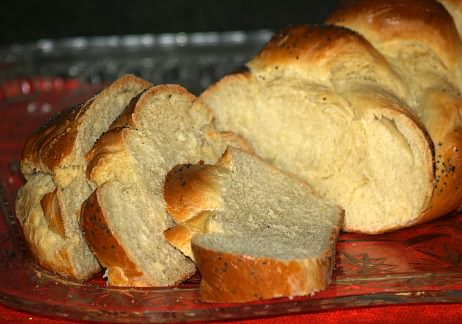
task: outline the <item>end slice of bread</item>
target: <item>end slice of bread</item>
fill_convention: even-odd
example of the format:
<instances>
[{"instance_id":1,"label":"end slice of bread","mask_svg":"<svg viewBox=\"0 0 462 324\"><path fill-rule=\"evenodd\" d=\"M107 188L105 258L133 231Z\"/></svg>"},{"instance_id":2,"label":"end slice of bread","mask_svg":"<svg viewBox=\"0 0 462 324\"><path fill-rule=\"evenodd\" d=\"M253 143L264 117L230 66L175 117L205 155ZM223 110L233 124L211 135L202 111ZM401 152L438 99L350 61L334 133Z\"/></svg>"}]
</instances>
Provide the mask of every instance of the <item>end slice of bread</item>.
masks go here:
<instances>
[{"instance_id":1,"label":"end slice of bread","mask_svg":"<svg viewBox=\"0 0 462 324\"><path fill-rule=\"evenodd\" d=\"M244 302L262 299L308 295L324 289L330 281L335 257L336 242L343 220L343 209L320 199L306 183L271 166L255 155L230 147L216 165L185 165L174 168L167 176L164 192L168 209L179 223L165 232L166 238L175 246L194 259L199 269L202 279L200 289L201 300L209 302ZM184 212L186 206L196 206Z\"/></svg>"},{"instance_id":2,"label":"end slice of bread","mask_svg":"<svg viewBox=\"0 0 462 324\"><path fill-rule=\"evenodd\" d=\"M67 277L83 280L101 270L99 263L90 250L80 230L78 220L81 204L90 194L92 190L86 178L86 165L85 155L101 135L121 113L132 97L149 87L150 83L131 75L127 75L120 78L83 104L65 111L35 133L28 137L21 157L21 170L27 181L19 190L16 202L16 215L21 225L26 240L36 260L42 267Z\"/></svg>"},{"instance_id":3,"label":"end slice of bread","mask_svg":"<svg viewBox=\"0 0 462 324\"><path fill-rule=\"evenodd\" d=\"M430 137L433 147L433 158L436 163L432 195L427 207L414 223L425 222L449 213L460 207L462 203L462 191L460 185L462 178L462 161L460 153L462 149L462 45L460 34L462 2L451 0L440 1L444 6L433 0L420 1L416 0L396 1L392 0L374 1L363 0L344 4L328 18L327 23L346 27L364 36L383 56L408 89L408 94L402 98L424 126ZM369 19L371 13L375 19Z\"/></svg>"},{"instance_id":4,"label":"end slice of bread","mask_svg":"<svg viewBox=\"0 0 462 324\"><path fill-rule=\"evenodd\" d=\"M107 270L108 284L120 286L166 286L178 284L194 274L196 270L194 263L164 240L163 231L174 224L171 218L167 213L163 197L164 180L168 171L179 163L196 163L201 160L211 163L216 161L230 143L237 145L246 145L243 141L229 133L222 134L215 131L212 121L212 115L195 97L179 86L173 85L162 85L151 88L132 101L110 130L100 138L89 154L88 176L96 189L82 207L81 224L87 240L101 263Z\"/></svg>"}]
</instances>

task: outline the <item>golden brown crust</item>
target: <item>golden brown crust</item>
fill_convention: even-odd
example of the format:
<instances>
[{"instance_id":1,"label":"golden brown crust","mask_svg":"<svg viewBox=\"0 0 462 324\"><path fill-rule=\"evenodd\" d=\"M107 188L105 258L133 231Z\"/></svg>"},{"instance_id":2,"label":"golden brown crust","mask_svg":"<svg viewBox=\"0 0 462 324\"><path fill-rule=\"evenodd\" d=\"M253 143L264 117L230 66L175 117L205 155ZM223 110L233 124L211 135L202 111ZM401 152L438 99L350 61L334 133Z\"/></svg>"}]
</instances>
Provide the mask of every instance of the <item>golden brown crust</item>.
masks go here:
<instances>
[{"instance_id":1,"label":"golden brown crust","mask_svg":"<svg viewBox=\"0 0 462 324\"><path fill-rule=\"evenodd\" d=\"M95 182L95 178L98 174L94 171L102 166L102 165L111 163L110 157L117 152L123 150L123 139L125 135L125 128L115 128L105 132L103 136L101 136L92 148L86 155L87 163L87 168L86 170L87 178Z\"/></svg>"},{"instance_id":2,"label":"golden brown crust","mask_svg":"<svg viewBox=\"0 0 462 324\"><path fill-rule=\"evenodd\" d=\"M228 171L223 167L212 165L205 165L201 163L195 165L189 164L179 165L170 170L165 178L164 189L164 199L166 204L167 212L172 216L176 223L176 225L164 231L164 236L167 241L182 252L186 256L193 258L190 246L191 237L195 234L205 232L210 215L210 211L218 209L222 207L220 183L220 174Z\"/></svg>"},{"instance_id":3,"label":"golden brown crust","mask_svg":"<svg viewBox=\"0 0 462 324\"><path fill-rule=\"evenodd\" d=\"M339 26L326 25L322 26L310 26L302 25L287 28L276 34L266 46L248 64L253 74L254 80L265 79L269 77L290 78L294 70L297 74L296 78L300 78L306 82L323 83L339 88L343 86L352 87L356 84L363 85L375 85L399 98L405 98L408 94L408 90L402 80L391 67L383 55L376 50L363 36L349 29ZM232 75L218 82L236 82L240 81L239 75ZM241 76L247 81L251 82L253 75L246 74ZM400 111L408 115L412 115L407 108L401 107ZM207 98L207 90L203 98Z\"/></svg>"},{"instance_id":4,"label":"golden brown crust","mask_svg":"<svg viewBox=\"0 0 462 324\"><path fill-rule=\"evenodd\" d=\"M188 248L189 243L192 237L193 233L189 227L183 224L177 224L173 227L169 228L164 231L164 236L167 241L185 254L187 253L183 252Z\"/></svg>"},{"instance_id":5,"label":"golden brown crust","mask_svg":"<svg viewBox=\"0 0 462 324\"><path fill-rule=\"evenodd\" d=\"M164 185L164 197L168 213L173 217L176 222L183 222L195 216L200 212L204 210L213 210L219 208L221 204L220 196L219 181L219 173L227 171L211 165L197 164L186 164L177 166L167 173Z\"/></svg>"},{"instance_id":6,"label":"golden brown crust","mask_svg":"<svg viewBox=\"0 0 462 324\"><path fill-rule=\"evenodd\" d=\"M107 222L105 214L100 205L98 195L100 190L96 189L82 205L80 220L81 228L88 243L102 265L107 268L109 272L120 273L115 277L109 276L110 284L126 286L129 285L135 286L139 285L144 286L138 282L137 277L141 277L142 273L130 259L122 245L113 234Z\"/></svg>"},{"instance_id":7,"label":"golden brown crust","mask_svg":"<svg viewBox=\"0 0 462 324\"><path fill-rule=\"evenodd\" d=\"M113 91L121 91L128 84L138 84L142 88L147 88L152 85L148 82L131 75L125 75L111 84L110 88L105 89L100 93L89 99L84 104L78 105L62 112L32 135L27 138L21 158L21 166L22 170L25 175L32 173L37 170L46 173L53 173L73 152L80 125L86 117L86 111L91 108L95 100Z\"/></svg>"},{"instance_id":8,"label":"golden brown crust","mask_svg":"<svg viewBox=\"0 0 462 324\"><path fill-rule=\"evenodd\" d=\"M63 248L57 251L52 261L47 259L39 258L36 257L36 261L37 261L39 265L45 269L48 269L61 275L65 277L68 277L80 280L85 280L89 278L79 278L77 273L75 272L75 268L71 267L72 261L66 249ZM33 250L34 256L36 256Z\"/></svg>"},{"instance_id":9,"label":"golden brown crust","mask_svg":"<svg viewBox=\"0 0 462 324\"><path fill-rule=\"evenodd\" d=\"M429 91L425 98L426 103L433 106L435 110L429 113L438 113L437 117L429 116L429 128L434 141L435 147L436 179L432 198L429 208L419 220L418 224L427 221L448 213L459 207L462 203L462 158L461 154L462 150L462 120L459 112L462 111L462 98L458 95L452 95L443 91Z\"/></svg>"},{"instance_id":10,"label":"golden brown crust","mask_svg":"<svg viewBox=\"0 0 462 324\"><path fill-rule=\"evenodd\" d=\"M195 234L204 233L208 232L208 224L210 220L211 216L211 211L202 211L195 216L181 223L178 223L174 226L164 231L164 236L167 241L172 245L178 249L185 255L193 259L194 259L191 249L191 239Z\"/></svg>"},{"instance_id":11,"label":"golden brown crust","mask_svg":"<svg viewBox=\"0 0 462 324\"><path fill-rule=\"evenodd\" d=\"M63 160L66 157L70 154L73 148L73 144L77 136L77 129L75 125L76 120L79 115L79 111L85 111L92 102L92 99L82 105L78 105L61 113L38 131L27 138L21 158L23 174L27 174L31 173L35 170L39 170L46 173L52 173Z\"/></svg>"},{"instance_id":12,"label":"golden brown crust","mask_svg":"<svg viewBox=\"0 0 462 324\"><path fill-rule=\"evenodd\" d=\"M430 0L382 0L376 1L364 0L350 1L342 8L331 15L327 22L333 24L352 28L354 30L360 30L363 35L374 42L386 42L392 40L418 40L427 44L441 57L448 68L456 64L460 64L461 56L461 42L451 16L443 6L436 1Z\"/></svg>"},{"instance_id":13,"label":"golden brown crust","mask_svg":"<svg viewBox=\"0 0 462 324\"><path fill-rule=\"evenodd\" d=\"M323 289L327 284L323 279L322 273L316 273L317 280L309 283L310 277L306 270L299 262L293 261L284 262L265 258L254 258L228 253L221 253L193 245L192 249L201 274L200 293L200 300L206 302L230 302L235 303L289 296L305 295L316 289Z\"/></svg>"},{"instance_id":14,"label":"golden brown crust","mask_svg":"<svg viewBox=\"0 0 462 324\"><path fill-rule=\"evenodd\" d=\"M44 216L48 224L49 229L61 236L64 240L65 236L65 231L64 224L60 207L59 202L57 198L57 187L55 190L44 195L40 201Z\"/></svg>"},{"instance_id":15,"label":"golden brown crust","mask_svg":"<svg viewBox=\"0 0 462 324\"><path fill-rule=\"evenodd\" d=\"M196 263L201 274L200 293L200 299L204 302L222 302L239 303L271 298L301 296L308 295L325 289L330 282L335 253L335 248L339 227L332 230L331 245L320 257L301 260L281 260L263 257L256 257L212 250L197 244L193 238L192 249Z\"/></svg>"},{"instance_id":16,"label":"golden brown crust","mask_svg":"<svg viewBox=\"0 0 462 324\"><path fill-rule=\"evenodd\" d=\"M285 28L273 36L273 37L257 55L248 64L252 72L269 69L279 70L282 66L294 68L296 67L309 73L306 69L307 67L322 66L329 64L336 61L344 54L348 55L355 53L375 62L380 66L388 66L384 58L360 35L348 29L335 26L315 26L302 25Z\"/></svg>"}]
</instances>

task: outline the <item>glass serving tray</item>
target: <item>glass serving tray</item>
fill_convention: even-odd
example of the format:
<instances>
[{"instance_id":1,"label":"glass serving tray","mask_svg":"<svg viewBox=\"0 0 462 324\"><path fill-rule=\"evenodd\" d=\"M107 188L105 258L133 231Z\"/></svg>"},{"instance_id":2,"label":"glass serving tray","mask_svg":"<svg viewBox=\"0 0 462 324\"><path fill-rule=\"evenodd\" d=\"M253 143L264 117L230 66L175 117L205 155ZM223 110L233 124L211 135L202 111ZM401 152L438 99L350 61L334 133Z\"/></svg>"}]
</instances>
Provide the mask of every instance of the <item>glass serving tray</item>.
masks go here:
<instances>
[{"instance_id":1,"label":"glass serving tray","mask_svg":"<svg viewBox=\"0 0 462 324\"><path fill-rule=\"evenodd\" d=\"M59 111L83 101L123 73L134 73L155 83L168 82L181 84L197 94L215 79L238 68L270 38L271 31L257 31L249 33L237 32L219 33L151 35L65 39L57 41L45 40L25 45L16 45L0 51L0 303L21 310L37 314L70 319L121 322L153 322L231 320L303 313L326 310L377 305L420 303L462 303L462 213L455 213L430 223L384 235L371 236L341 233L337 248L336 265L332 282L328 288L312 297L282 298L243 304L209 304L198 301L199 274L178 287L162 288L106 288L101 273L85 283L64 279L37 266L28 251L14 215L14 202L17 189L24 181L19 171L19 157L26 136Z\"/></svg>"}]
</instances>

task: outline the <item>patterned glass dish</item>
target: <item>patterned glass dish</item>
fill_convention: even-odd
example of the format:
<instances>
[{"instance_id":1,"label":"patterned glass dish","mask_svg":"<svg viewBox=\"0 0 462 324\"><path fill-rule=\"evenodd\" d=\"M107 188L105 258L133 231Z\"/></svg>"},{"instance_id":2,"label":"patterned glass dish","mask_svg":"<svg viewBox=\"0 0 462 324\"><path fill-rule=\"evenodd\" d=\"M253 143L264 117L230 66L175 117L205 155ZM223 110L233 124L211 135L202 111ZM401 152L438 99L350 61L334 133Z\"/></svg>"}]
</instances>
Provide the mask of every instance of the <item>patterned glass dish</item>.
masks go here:
<instances>
[{"instance_id":1,"label":"patterned glass dish","mask_svg":"<svg viewBox=\"0 0 462 324\"><path fill-rule=\"evenodd\" d=\"M166 82L181 84L197 94L215 79L238 68L261 47L272 34L270 31L153 35L65 39L60 41L43 40L29 45L17 45L0 51L0 268L0 303L27 312L68 319L122 322L160 322L214 320L233 320L375 305L422 303L462 303L462 213L455 213L430 223L384 235L371 236L342 233L338 241L336 263L332 284L326 290L311 297L285 298L242 304L205 304L198 300L199 275L176 287L164 288L113 288L105 286L101 273L84 283L64 279L37 266L28 251L14 215L15 192L24 181L19 171L19 157L26 136L59 111L83 101L123 73L134 73L155 83Z\"/></svg>"}]
</instances>

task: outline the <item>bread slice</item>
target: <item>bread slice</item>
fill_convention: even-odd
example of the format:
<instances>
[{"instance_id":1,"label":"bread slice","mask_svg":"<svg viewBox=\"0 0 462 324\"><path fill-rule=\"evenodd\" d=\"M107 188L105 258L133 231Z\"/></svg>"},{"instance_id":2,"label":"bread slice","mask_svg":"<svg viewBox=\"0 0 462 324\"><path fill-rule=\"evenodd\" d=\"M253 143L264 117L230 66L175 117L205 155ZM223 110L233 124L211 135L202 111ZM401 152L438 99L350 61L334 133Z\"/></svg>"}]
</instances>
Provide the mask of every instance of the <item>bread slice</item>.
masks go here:
<instances>
[{"instance_id":1,"label":"bread slice","mask_svg":"<svg viewBox=\"0 0 462 324\"><path fill-rule=\"evenodd\" d=\"M323 197L345 209L344 230L368 233L378 233L409 226L418 222L421 216L428 208L433 189L434 177L432 143L420 121L403 100L408 91L405 83L398 76L380 53L375 50L363 37L345 28L330 26L295 26L279 32L253 60L248 63L249 71L228 75L210 87L201 95L201 99L215 112L217 128L236 132L251 142L257 154L284 171L292 173L307 181Z\"/></svg>"},{"instance_id":2,"label":"bread slice","mask_svg":"<svg viewBox=\"0 0 462 324\"><path fill-rule=\"evenodd\" d=\"M179 224L165 232L165 236L176 247L195 259L201 274L200 297L204 302L244 302L261 299L307 295L323 289L328 285L331 277L337 237L343 221L343 210L317 197L306 183L274 168L255 155L230 147L216 165L181 165L171 170L167 176L164 191L168 209Z\"/></svg>"},{"instance_id":3,"label":"bread slice","mask_svg":"<svg viewBox=\"0 0 462 324\"><path fill-rule=\"evenodd\" d=\"M21 170L27 180L24 186L19 189L16 202L16 215L21 225L27 242L37 261L42 267L67 277L84 280L100 270L100 266L84 240L78 222L81 204L92 191L86 179L86 163L85 156L98 138L120 114L132 97L151 85L147 82L130 75L120 78L85 103L64 112L27 139L21 158Z\"/></svg>"},{"instance_id":4,"label":"bread slice","mask_svg":"<svg viewBox=\"0 0 462 324\"><path fill-rule=\"evenodd\" d=\"M88 155L89 163L88 176L96 189L82 206L81 223L86 238L102 265L107 269L108 284L119 286L166 286L178 284L194 274L196 270L194 263L165 241L162 232L173 224L171 217L167 214L163 197L163 188L165 176L169 170L179 163L196 163L201 160L211 163L216 161L230 143L245 146L246 144L234 135L215 131L212 121L212 115L195 97L179 86L171 85L162 85L151 88L132 101L122 115L98 141Z\"/></svg>"},{"instance_id":5,"label":"bread slice","mask_svg":"<svg viewBox=\"0 0 462 324\"><path fill-rule=\"evenodd\" d=\"M420 222L429 220L448 213L459 207L462 202L462 157L462 42L449 12L438 2L431 0L382 0L378 1L362 0L343 6L328 19L328 23L344 26L362 34L383 56L392 67L398 77L407 85L408 93L403 100L424 125L430 136L434 146L434 159L436 163L436 172L432 198L427 209L416 221ZM444 1L453 14L455 19L460 20L460 3L456 4L452 1ZM375 19L369 19L372 15Z\"/></svg>"}]
</instances>

